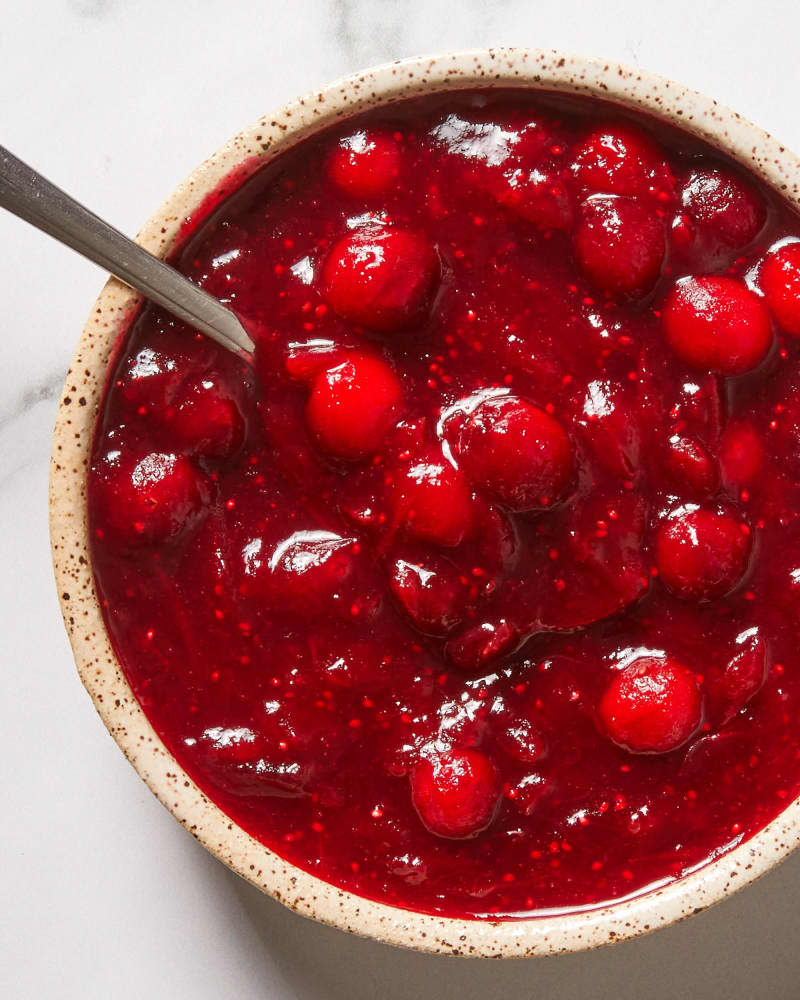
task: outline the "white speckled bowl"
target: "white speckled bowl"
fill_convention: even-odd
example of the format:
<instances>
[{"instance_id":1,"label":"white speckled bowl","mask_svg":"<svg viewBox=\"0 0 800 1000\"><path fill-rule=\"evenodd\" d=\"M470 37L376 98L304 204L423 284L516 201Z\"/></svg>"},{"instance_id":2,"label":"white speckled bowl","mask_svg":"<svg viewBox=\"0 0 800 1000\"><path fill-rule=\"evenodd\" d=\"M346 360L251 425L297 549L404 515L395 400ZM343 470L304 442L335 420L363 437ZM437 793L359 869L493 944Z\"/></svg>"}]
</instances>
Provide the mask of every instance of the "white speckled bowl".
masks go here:
<instances>
[{"instance_id":1,"label":"white speckled bowl","mask_svg":"<svg viewBox=\"0 0 800 1000\"><path fill-rule=\"evenodd\" d=\"M493 922L451 919L422 915L363 899L332 886L282 860L243 831L199 790L163 745L137 703L112 651L94 586L87 534L86 475L94 429L112 354L139 300L132 291L114 279L107 282L93 308L69 371L55 429L50 492L52 554L62 610L80 676L109 732L151 790L196 839L238 874L299 913L377 940L430 952L491 957L531 956L576 951L644 934L695 913L748 884L786 857L800 842L800 798L756 836L719 859L665 887L599 909L534 918ZM299 99L248 127L197 169L173 193L144 227L138 241L161 257L170 251L184 219L199 212L204 199L228 179L232 190L262 164L311 133L360 111L426 93L477 87L521 87L597 96L658 116L719 147L753 171L795 205L800 203L800 160L760 129L708 98L662 78L600 60L538 50L493 49L410 59L354 75Z\"/></svg>"}]
</instances>

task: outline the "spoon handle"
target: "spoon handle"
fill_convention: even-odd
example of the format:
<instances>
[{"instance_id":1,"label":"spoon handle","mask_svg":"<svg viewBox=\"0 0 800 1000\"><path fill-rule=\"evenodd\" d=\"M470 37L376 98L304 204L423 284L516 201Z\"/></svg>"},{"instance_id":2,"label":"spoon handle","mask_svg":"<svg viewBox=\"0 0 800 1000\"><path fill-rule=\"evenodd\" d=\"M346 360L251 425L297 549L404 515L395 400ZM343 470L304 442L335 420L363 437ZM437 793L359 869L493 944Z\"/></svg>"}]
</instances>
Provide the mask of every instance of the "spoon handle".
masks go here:
<instances>
[{"instance_id":1,"label":"spoon handle","mask_svg":"<svg viewBox=\"0 0 800 1000\"><path fill-rule=\"evenodd\" d=\"M151 254L102 220L0 145L0 206L80 253L176 316L205 333L231 351L252 353L254 345L238 318L233 312L181 274Z\"/></svg>"}]
</instances>

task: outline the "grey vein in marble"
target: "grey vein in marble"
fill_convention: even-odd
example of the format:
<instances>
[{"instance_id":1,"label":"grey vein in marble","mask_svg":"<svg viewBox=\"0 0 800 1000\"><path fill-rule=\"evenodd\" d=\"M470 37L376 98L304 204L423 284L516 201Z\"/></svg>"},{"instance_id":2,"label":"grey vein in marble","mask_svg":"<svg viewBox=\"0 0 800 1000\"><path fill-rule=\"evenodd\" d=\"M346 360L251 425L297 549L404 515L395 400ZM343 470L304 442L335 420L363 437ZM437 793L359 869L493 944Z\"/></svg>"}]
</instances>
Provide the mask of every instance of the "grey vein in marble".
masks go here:
<instances>
[{"instance_id":1,"label":"grey vein in marble","mask_svg":"<svg viewBox=\"0 0 800 1000\"><path fill-rule=\"evenodd\" d=\"M5 412L0 413L0 432L5 431L7 427L22 417L38 403L55 399L58 395L64 383L66 366L60 365L34 384L25 388L11 404Z\"/></svg>"}]
</instances>

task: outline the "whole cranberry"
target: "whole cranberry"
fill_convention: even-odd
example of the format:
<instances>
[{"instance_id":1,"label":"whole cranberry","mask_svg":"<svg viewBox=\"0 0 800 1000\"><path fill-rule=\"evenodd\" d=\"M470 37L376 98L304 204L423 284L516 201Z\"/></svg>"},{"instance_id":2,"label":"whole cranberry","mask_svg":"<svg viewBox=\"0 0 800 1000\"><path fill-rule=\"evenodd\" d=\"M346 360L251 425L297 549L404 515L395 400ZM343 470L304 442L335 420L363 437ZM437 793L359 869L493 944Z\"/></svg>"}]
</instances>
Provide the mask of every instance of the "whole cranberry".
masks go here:
<instances>
[{"instance_id":1,"label":"whole cranberry","mask_svg":"<svg viewBox=\"0 0 800 1000\"><path fill-rule=\"evenodd\" d=\"M390 332L408 327L422 320L432 299L439 275L439 264L436 251L424 237L408 231L379 227L369 227L349 233L337 242L326 259L322 272L322 295L330 305L344 320L379 331Z\"/></svg>"},{"instance_id":2,"label":"whole cranberry","mask_svg":"<svg viewBox=\"0 0 800 1000\"><path fill-rule=\"evenodd\" d=\"M364 355L353 355L334 367L319 373L312 383L306 410L306 417L310 432L324 450L339 458L357 460L368 456L379 449L397 414L402 397L402 387L391 368L380 359Z\"/></svg>"},{"instance_id":3,"label":"whole cranberry","mask_svg":"<svg viewBox=\"0 0 800 1000\"><path fill-rule=\"evenodd\" d=\"M186 456L168 452L154 452L144 455L127 453L111 447L93 466L92 473L96 515L96 530L98 538L127 546L154 545L175 540L196 525L207 510L210 492L207 480Z\"/></svg>"},{"instance_id":4,"label":"whole cranberry","mask_svg":"<svg viewBox=\"0 0 800 1000\"><path fill-rule=\"evenodd\" d=\"M553 789L552 782L547 779L540 774L534 772L526 775L508 789L507 794L508 798L523 816L529 817L535 813L543 800Z\"/></svg>"},{"instance_id":5,"label":"whole cranberry","mask_svg":"<svg viewBox=\"0 0 800 1000\"><path fill-rule=\"evenodd\" d=\"M716 491L719 483L717 468L713 458L706 447L698 440L674 433L667 441L665 456L665 465L672 484L682 491L686 491L694 497L703 498L710 496Z\"/></svg>"},{"instance_id":6,"label":"whole cranberry","mask_svg":"<svg viewBox=\"0 0 800 1000\"><path fill-rule=\"evenodd\" d=\"M580 211L580 220L574 235L574 252L578 265L589 280L601 290L613 294L647 293L659 278L664 262L666 246L663 223L659 216L645 205L634 199L611 195L596 195L584 202Z\"/></svg>"},{"instance_id":7,"label":"whole cranberry","mask_svg":"<svg viewBox=\"0 0 800 1000\"><path fill-rule=\"evenodd\" d=\"M600 700L598 714L601 728L615 744L633 753L667 753L685 744L698 730L702 720L703 708L702 694L695 674L681 664L670 658L642 656L615 674Z\"/></svg>"},{"instance_id":8,"label":"whole cranberry","mask_svg":"<svg viewBox=\"0 0 800 1000\"><path fill-rule=\"evenodd\" d=\"M576 151L571 167L571 173L579 189L585 193L615 194L635 197L650 196L659 200L669 200L673 196L674 182L670 171L658 148L645 133L633 126L623 123L617 123L600 127L588 135Z\"/></svg>"},{"instance_id":9,"label":"whole cranberry","mask_svg":"<svg viewBox=\"0 0 800 1000\"><path fill-rule=\"evenodd\" d=\"M288 346L283 361L285 372L292 380L308 384L321 372L339 364L350 352L336 344L333 340L322 338L313 338L308 340L291 342ZM268 372L273 370L272 358L264 366Z\"/></svg>"},{"instance_id":10,"label":"whole cranberry","mask_svg":"<svg viewBox=\"0 0 800 1000\"><path fill-rule=\"evenodd\" d=\"M707 373L692 375L687 378L679 378L679 384L668 392L664 405L672 424L672 429L706 442L715 442L719 439L727 414L727 393L725 380L722 375Z\"/></svg>"},{"instance_id":11,"label":"whole cranberry","mask_svg":"<svg viewBox=\"0 0 800 1000\"><path fill-rule=\"evenodd\" d=\"M392 564L389 577L390 589L397 602L416 628L426 634L442 637L450 633L463 619L468 603L467 589L455 567L442 558L428 554L422 559L399 558Z\"/></svg>"},{"instance_id":12,"label":"whole cranberry","mask_svg":"<svg viewBox=\"0 0 800 1000\"><path fill-rule=\"evenodd\" d=\"M472 529L475 517L472 494L464 473L455 468L439 454L417 455L393 475L390 487L391 502L395 519L404 525L409 533L420 540L447 547L457 546Z\"/></svg>"},{"instance_id":13,"label":"whole cranberry","mask_svg":"<svg viewBox=\"0 0 800 1000\"><path fill-rule=\"evenodd\" d=\"M261 537L251 539L242 547L243 592L264 602L270 607L283 613L325 615L332 612L346 614L352 598L354 572L360 547L356 539L323 529L297 530L276 543Z\"/></svg>"},{"instance_id":14,"label":"whole cranberry","mask_svg":"<svg viewBox=\"0 0 800 1000\"><path fill-rule=\"evenodd\" d=\"M453 750L420 760L411 772L410 778L412 801L421 821L430 832L445 838L462 839L476 836L490 825L498 809L501 793L501 782L496 767L486 755L474 748L462 751Z\"/></svg>"},{"instance_id":15,"label":"whole cranberry","mask_svg":"<svg viewBox=\"0 0 800 1000\"><path fill-rule=\"evenodd\" d=\"M765 682L769 666L768 649L765 641L756 628L748 630L737 637L735 651L724 666L715 665L707 671L705 682L711 719L715 725L720 726L732 719L758 692Z\"/></svg>"},{"instance_id":16,"label":"whole cranberry","mask_svg":"<svg viewBox=\"0 0 800 1000\"><path fill-rule=\"evenodd\" d=\"M124 360L124 370L118 383L119 390L126 403L137 412L152 412L163 407L165 401L169 401L184 377L186 358L169 351L146 345Z\"/></svg>"},{"instance_id":17,"label":"whole cranberry","mask_svg":"<svg viewBox=\"0 0 800 1000\"><path fill-rule=\"evenodd\" d=\"M495 496L509 508L519 511L546 508L562 499L570 484L573 474L574 454L570 440L560 423L543 410L516 396L507 395L487 398L474 409L461 429L457 445L457 457L460 466L477 486Z\"/></svg>"},{"instance_id":18,"label":"whole cranberry","mask_svg":"<svg viewBox=\"0 0 800 1000\"><path fill-rule=\"evenodd\" d=\"M729 170L717 167L705 167L692 170L682 186L680 193L683 210L689 218L694 239L706 256L712 259L719 254L719 250L740 251L754 240L763 226L766 218L766 208L759 194L744 180Z\"/></svg>"},{"instance_id":19,"label":"whole cranberry","mask_svg":"<svg viewBox=\"0 0 800 1000\"><path fill-rule=\"evenodd\" d=\"M677 510L663 522L657 534L655 544L655 560L660 579L671 592L680 597L700 601L708 601L725 595L737 585L747 571L752 547L752 538L749 528L734 514L726 511L688 505Z\"/></svg>"},{"instance_id":20,"label":"whole cranberry","mask_svg":"<svg viewBox=\"0 0 800 1000\"><path fill-rule=\"evenodd\" d=\"M384 132L372 130L360 130L339 140L328 161L328 174L333 184L342 192L356 197L371 198L390 192L398 183L403 162L400 144L394 136Z\"/></svg>"},{"instance_id":21,"label":"whole cranberry","mask_svg":"<svg viewBox=\"0 0 800 1000\"><path fill-rule=\"evenodd\" d=\"M189 326L163 313L157 313L152 316L153 331L130 353L125 354L116 374L114 387L126 404L138 417L147 414L160 419L165 406L171 403L174 395L188 375L216 368L220 357L219 349L212 341Z\"/></svg>"},{"instance_id":22,"label":"whole cranberry","mask_svg":"<svg viewBox=\"0 0 800 1000\"><path fill-rule=\"evenodd\" d=\"M449 662L466 673L477 673L488 668L494 661L514 650L526 636L514 622L501 618L496 620L485 621L468 626L448 641L445 647L445 655Z\"/></svg>"},{"instance_id":23,"label":"whole cranberry","mask_svg":"<svg viewBox=\"0 0 800 1000\"><path fill-rule=\"evenodd\" d=\"M582 401L579 424L593 452L605 470L613 475L626 480L634 477L640 466L641 438L640 416L631 393L616 381L605 379L590 381Z\"/></svg>"},{"instance_id":24,"label":"whole cranberry","mask_svg":"<svg viewBox=\"0 0 800 1000\"><path fill-rule=\"evenodd\" d=\"M757 367L769 352L773 338L769 314L765 305L742 281L729 277L688 277L679 281L668 294L663 310L663 327L668 343L677 356L694 367L726 375L740 375Z\"/></svg>"},{"instance_id":25,"label":"whole cranberry","mask_svg":"<svg viewBox=\"0 0 800 1000\"><path fill-rule=\"evenodd\" d=\"M173 444L186 453L210 460L223 460L232 458L241 450L245 436L245 420L235 394L222 377L213 373L207 373L199 377L190 379L182 385L173 399L172 405L167 411L165 422Z\"/></svg>"},{"instance_id":26,"label":"whole cranberry","mask_svg":"<svg viewBox=\"0 0 800 1000\"><path fill-rule=\"evenodd\" d=\"M769 308L781 328L793 336L800 336L800 241L787 244L767 254L762 263L759 272L759 282Z\"/></svg>"},{"instance_id":27,"label":"whole cranberry","mask_svg":"<svg viewBox=\"0 0 800 1000\"><path fill-rule=\"evenodd\" d=\"M563 182L555 171L537 168L531 169L516 168L499 174L492 179L490 191L496 201L518 216L542 229L566 230L571 227L573 216L571 201Z\"/></svg>"}]
</instances>

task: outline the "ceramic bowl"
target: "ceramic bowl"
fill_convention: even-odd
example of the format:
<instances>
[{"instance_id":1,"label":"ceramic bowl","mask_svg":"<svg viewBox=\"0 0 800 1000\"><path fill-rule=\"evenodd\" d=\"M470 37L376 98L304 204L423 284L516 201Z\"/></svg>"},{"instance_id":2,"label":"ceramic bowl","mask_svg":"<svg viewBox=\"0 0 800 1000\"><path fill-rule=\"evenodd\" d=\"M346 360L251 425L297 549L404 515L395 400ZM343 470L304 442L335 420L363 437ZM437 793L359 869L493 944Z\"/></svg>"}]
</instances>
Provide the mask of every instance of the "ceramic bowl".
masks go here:
<instances>
[{"instance_id":1,"label":"ceramic bowl","mask_svg":"<svg viewBox=\"0 0 800 1000\"><path fill-rule=\"evenodd\" d=\"M190 834L239 875L300 914L381 941L429 952L488 957L531 956L576 951L640 935L699 912L757 878L788 855L800 841L800 798L756 836L714 862L666 886L590 910L503 921L476 921L423 915L367 900L336 888L290 864L246 834L198 789L163 745L140 708L111 649L94 585L87 530L86 476L93 435L109 367L140 299L114 278L108 281L93 307L68 374L55 429L51 474L50 519L53 560L62 610L80 676L110 734L150 789ZM355 74L304 96L249 126L198 168L173 193L143 228L138 242L162 258L171 251L188 217L195 220L262 165L310 134L359 112L419 95L469 88L522 88L595 96L654 115L716 146L753 171L792 203L800 202L800 160L759 128L712 100L666 79L609 62L541 50L493 49L415 58Z\"/></svg>"}]
</instances>

